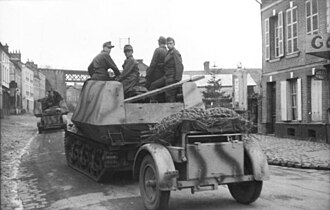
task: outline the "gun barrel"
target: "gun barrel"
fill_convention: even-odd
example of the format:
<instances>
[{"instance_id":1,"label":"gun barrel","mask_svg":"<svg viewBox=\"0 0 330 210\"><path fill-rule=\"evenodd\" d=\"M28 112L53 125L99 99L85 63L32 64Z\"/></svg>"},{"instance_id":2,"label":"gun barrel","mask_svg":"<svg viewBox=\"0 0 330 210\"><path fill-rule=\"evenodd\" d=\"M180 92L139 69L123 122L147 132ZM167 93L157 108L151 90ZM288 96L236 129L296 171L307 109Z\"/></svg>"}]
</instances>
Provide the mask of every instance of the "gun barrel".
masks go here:
<instances>
[{"instance_id":1,"label":"gun barrel","mask_svg":"<svg viewBox=\"0 0 330 210\"><path fill-rule=\"evenodd\" d=\"M192 82L197 81L201 79L205 78L205 76L194 76L189 79L183 80L181 81L167 86L154 90L148 92L143 94L131 97L124 100L124 103L129 103L143 99L149 97L153 96L158 94L169 90L172 89L176 88L187 82Z\"/></svg>"}]
</instances>

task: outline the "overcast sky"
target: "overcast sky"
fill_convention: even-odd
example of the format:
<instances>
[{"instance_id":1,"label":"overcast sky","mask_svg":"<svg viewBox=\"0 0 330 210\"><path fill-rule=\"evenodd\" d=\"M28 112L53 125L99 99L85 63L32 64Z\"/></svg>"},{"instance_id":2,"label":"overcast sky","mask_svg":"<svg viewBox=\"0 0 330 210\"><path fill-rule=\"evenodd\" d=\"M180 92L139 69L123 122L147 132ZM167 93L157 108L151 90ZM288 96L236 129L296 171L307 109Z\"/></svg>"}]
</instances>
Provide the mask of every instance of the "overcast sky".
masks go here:
<instances>
[{"instance_id":1,"label":"overcast sky","mask_svg":"<svg viewBox=\"0 0 330 210\"><path fill-rule=\"evenodd\" d=\"M111 41L116 46L112 50L111 55L120 70L125 58L122 47L127 43L127 38L130 38L130 42L134 49L134 58L143 60L149 66L153 52L158 45L157 40L160 35L173 37L176 42L176 47L182 55L185 70L202 70L204 61L210 61L210 65L215 65L219 68L235 68L239 61L245 68L261 68L261 36L260 5L254 0L125 0L26 0L22 1L14 0L0 0L0 40L3 45L7 43L10 51L20 50L22 54L22 61L32 60L40 67L48 66L55 68L78 70L85 70L95 55L100 52L102 45L105 41Z\"/></svg>"}]
</instances>

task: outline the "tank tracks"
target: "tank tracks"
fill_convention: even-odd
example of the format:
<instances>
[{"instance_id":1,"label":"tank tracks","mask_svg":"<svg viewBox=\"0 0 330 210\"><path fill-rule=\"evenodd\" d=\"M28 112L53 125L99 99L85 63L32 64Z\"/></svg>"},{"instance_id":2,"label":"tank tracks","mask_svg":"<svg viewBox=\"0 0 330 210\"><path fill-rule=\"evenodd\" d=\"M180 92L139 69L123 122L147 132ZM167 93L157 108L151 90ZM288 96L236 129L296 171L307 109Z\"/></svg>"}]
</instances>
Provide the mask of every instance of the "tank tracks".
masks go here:
<instances>
[{"instance_id":1,"label":"tank tracks","mask_svg":"<svg viewBox=\"0 0 330 210\"><path fill-rule=\"evenodd\" d=\"M64 141L65 151L67 163L70 167L86 175L95 181L98 182L104 181L108 179L114 174L115 168L119 168L119 156L107 150L107 146L103 144L95 142L91 142L87 140L83 137L70 134L66 132Z\"/></svg>"}]
</instances>

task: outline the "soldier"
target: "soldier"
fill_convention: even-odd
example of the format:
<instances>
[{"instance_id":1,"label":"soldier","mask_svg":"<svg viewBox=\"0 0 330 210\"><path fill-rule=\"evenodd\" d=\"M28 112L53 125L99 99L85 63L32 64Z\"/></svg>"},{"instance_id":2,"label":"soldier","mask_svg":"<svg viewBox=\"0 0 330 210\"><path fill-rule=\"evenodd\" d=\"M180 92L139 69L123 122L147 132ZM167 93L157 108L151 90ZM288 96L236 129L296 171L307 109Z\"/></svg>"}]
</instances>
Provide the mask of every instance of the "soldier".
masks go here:
<instances>
[{"instance_id":1,"label":"soldier","mask_svg":"<svg viewBox=\"0 0 330 210\"><path fill-rule=\"evenodd\" d=\"M133 54L133 49L131 45L125 45L124 48L124 53L126 57L125 61L124 61L122 74L119 76L118 81L122 82L123 85L125 98L130 97L128 94L139 82L139 73L138 62L134 59Z\"/></svg>"},{"instance_id":2,"label":"soldier","mask_svg":"<svg viewBox=\"0 0 330 210\"><path fill-rule=\"evenodd\" d=\"M159 88L159 85L156 83L152 83L164 76L164 69L163 71L164 60L167 52L166 45L166 41L165 37L161 36L160 36L158 40L158 43L159 47L155 49L149 68L147 69L146 78L147 81L146 86L149 90L153 90ZM164 86L164 84L161 85Z\"/></svg>"},{"instance_id":3,"label":"soldier","mask_svg":"<svg viewBox=\"0 0 330 210\"><path fill-rule=\"evenodd\" d=\"M88 71L90 76L92 80L102 80L107 81L111 80L110 75L109 77L108 69L111 68L114 72L114 73L117 78L120 74L120 72L116 65L110 56L111 49L114 47L111 43L110 40L109 42L105 42L103 45L103 50L96 56L88 67Z\"/></svg>"},{"instance_id":4,"label":"soldier","mask_svg":"<svg viewBox=\"0 0 330 210\"><path fill-rule=\"evenodd\" d=\"M181 81L183 72L183 67L181 55L177 49L175 49L175 42L173 38L169 37L168 37L166 41L167 41L167 45L168 51L165 58L164 62L165 80L165 86ZM167 103L168 102L175 102L176 99L177 89L174 89L170 90L165 93Z\"/></svg>"}]
</instances>

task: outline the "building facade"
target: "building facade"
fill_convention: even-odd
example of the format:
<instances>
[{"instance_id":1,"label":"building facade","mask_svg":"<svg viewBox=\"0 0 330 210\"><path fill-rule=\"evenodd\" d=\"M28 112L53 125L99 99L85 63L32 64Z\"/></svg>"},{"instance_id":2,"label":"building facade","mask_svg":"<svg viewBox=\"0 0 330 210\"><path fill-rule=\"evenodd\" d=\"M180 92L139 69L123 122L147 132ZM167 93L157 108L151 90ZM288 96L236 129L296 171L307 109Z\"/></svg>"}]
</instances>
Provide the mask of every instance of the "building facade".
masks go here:
<instances>
[{"instance_id":1,"label":"building facade","mask_svg":"<svg viewBox=\"0 0 330 210\"><path fill-rule=\"evenodd\" d=\"M73 112L77 106L77 105L79 101L79 97L81 92L82 86L80 85L75 85L73 86L67 86L66 89L66 103L70 111Z\"/></svg>"},{"instance_id":2,"label":"building facade","mask_svg":"<svg viewBox=\"0 0 330 210\"><path fill-rule=\"evenodd\" d=\"M1 82L0 109L0 116L7 115L9 115L10 111L10 91L9 87L10 79L10 55L8 51L8 45L3 45L0 42L0 69L1 79L0 77Z\"/></svg>"},{"instance_id":3,"label":"building facade","mask_svg":"<svg viewBox=\"0 0 330 210\"><path fill-rule=\"evenodd\" d=\"M25 65L30 69L33 71L33 82L34 80L33 89L33 95L34 101L45 97L46 93L46 76L38 69L38 65L36 64L32 61L27 61Z\"/></svg>"},{"instance_id":4,"label":"building facade","mask_svg":"<svg viewBox=\"0 0 330 210\"><path fill-rule=\"evenodd\" d=\"M22 107L24 111L29 113L33 113L34 105L34 88L33 84L34 80L34 75L33 70L28 67L27 65L23 64L22 67Z\"/></svg>"},{"instance_id":5,"label":"building facade","mask_svg":"<svg viewBox=\"0 0 330 210\"><path fill-rule=\"evenodd\" d=\"M21 67L18 62L13 61L11 62L10 63L10 85L9 83L10 89L10 114L20 114L22 109L22 95L21 97L22 89L22 71Z\"/></svg>"},{"instance_id":6,"label":"building facade","mask_svg":"<svg viewBox=\"0 0 330 210\"><path fill-rule=\"evenodd\" d=\"M330 67L330 37L329 14L330 0L296 0L292 1L280 0L275 1L267 0L263 0L261 6L261 15L263 39L262 44L263 48L262 65L262 79L261 83L262 103L261 121L259 127L259 132L273 134L280 137L286 137L304 139L310 139L329 142L330 136L329 121L330 123L330 87L329 83Z\"/></svg>"}]
</instances>

